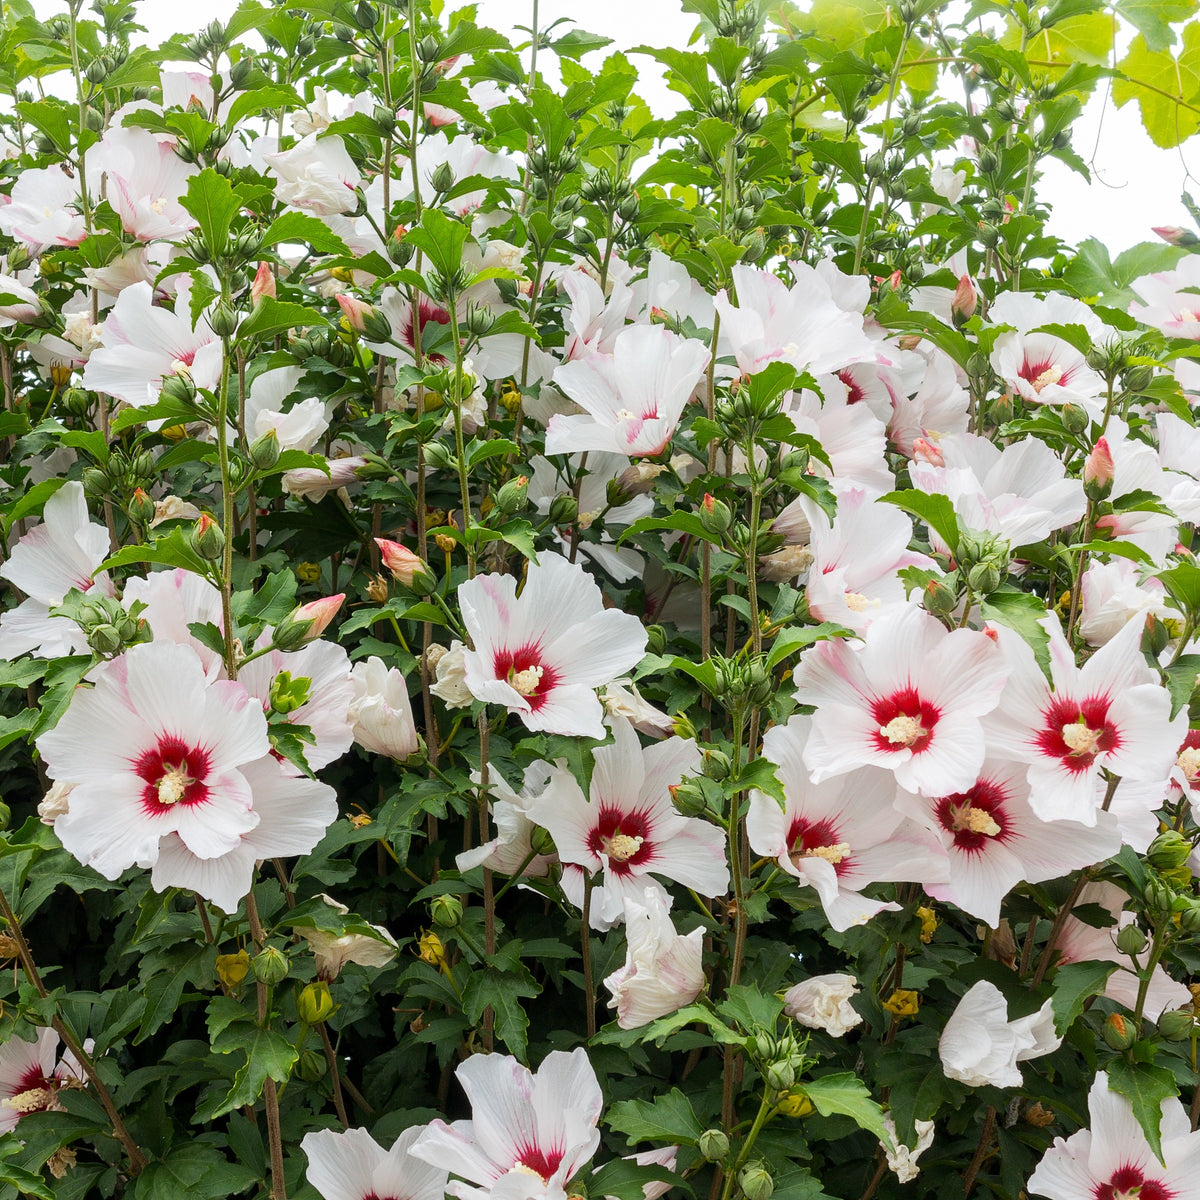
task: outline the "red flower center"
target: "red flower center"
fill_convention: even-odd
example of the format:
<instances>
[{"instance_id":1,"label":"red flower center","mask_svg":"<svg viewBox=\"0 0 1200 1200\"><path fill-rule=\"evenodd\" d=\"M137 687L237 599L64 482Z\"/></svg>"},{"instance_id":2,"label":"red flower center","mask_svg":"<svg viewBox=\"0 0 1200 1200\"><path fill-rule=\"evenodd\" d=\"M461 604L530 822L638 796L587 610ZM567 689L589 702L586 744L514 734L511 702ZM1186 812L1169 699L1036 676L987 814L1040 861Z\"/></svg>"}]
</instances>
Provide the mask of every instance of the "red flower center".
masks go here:
<instances>
[{"instance_id":1,"label":"red flower center","mask_svg":"<svg viewBox=\"0 0 1200 1200\"><path fill-rule=\"evenodd\" d=\"M518 648L498 650L494 653L493 666L496 677L508 683L521 695L527 699L532 710L536 712L544 703L560 677L555 669L541 661L541 645L526 645Z\"/></svg>"},{"instance_id":2,"label":"red flower center","mask_svg":"<svg viewBox=\"0 0 1200 1200\"><path fill-rule=\"evenodd\" d=\"M633 867L648 861L654 854L654 845L649 839L651 829L644 812L640 810L626 812L611 808L601 808L595 824L588 834L587 845L592 854L608 856L608 870L618 875L629 873Z\"/></svg>"},{"instance_id":3,"label":"red flower center","mask_svg":"<svg viewBox=\"0 0 1200 1200\"><path fill-rule=\"evenodd\" d=\"M429 324L445 327L450 324L450 315L447 310L426 299L421 299L418 304L416 326L414 331L413 307L406 304L398 339L415 352L419 342L423 350ZM424 356L427 361L443 366L449 361L445 355L426 350Z\"/></svg>"},{"instance_id":4,"label":"red flower center","mask_svg":"<svg viewBox=\"0 0 1200 1200\"><path fill-rule=\"evenodd\" d=\"M838 829L830 818L812 822L803 817L796 817L788 828L787 843L790 848L789 856L796 866L804 858L820 858L831 864L838 876L849 867L851 850L849 844L841 840Z\"/></svg>"},{"instance_id":5,"label":"red flower center","mask_svg":"<svg viewBox=\"0 0 1200 1200\"><path fill-rule=\"evenodd\" d=\"M1120 734L1108 721L1110 699L1104 696L1087 698L1080 702L1067 698L1054 697L1043 713L1044 727L1036 734L1035 743L1046 755L1058 758L1070 771L1081 772L1088 770L1098 756L1118 748L1122 742Z\"/></svg>"},{"instance_id":6,"label":"red flower center","mask_svg":"<svg viewBox=\"0 0 1200 1200\"><path fill-rule=\"evenodd\" d=\"M944 828L952 833L956 848L971 853L979 853L992 839L1003 843L1009 835L1004 805L1008 797L1002 785L992 780L980 779L970 790L937 799L935 813Z\"/></svg>"},{"instance_id":7,"label":"red flower center","mask_svg":"<svg viewBox=\"0 0 1200 1200\"><path fill-rule=\"evenodd\" d=\"M1109 1183L1096 1186L1093 1193L1095 1200L1171 1200L1175 1193L1156 1180L1147 1180L1140 1169L1131 1165L1126 1165L1119 1168L1113 1175Z\"/></svg>"},{"instance_id":8,"label":"red flower center","mask_svg":"<svg viewBox=\"0 0 1200 1200\"><path fill-rule=\"evenodd\" d=\"M134 771L145 783L141 797L143 809L148 816L159 816L178 804L189 806L207 801L209 797L207 781L210 769L210 756L203 747L193 746L174 736L162 736L155 747L144 752L134 763Z\"/></svg>"},{"instance_id":9,"label":"red flower center","mask_svg":"<svg viewBox=\"0 0 1200 1200\"><path fill-rule=\"evenodd\" d=\"M1038 396L1046 386L1069 382L1070 372L1047 357L1035 360L1024 359L1018 370L1018 376L1028 382Z\"/></svg>"},{"instance_id":10,"label":"red flower center","mask_svg":"<svg viewBox=\"0 0 1200 1200\"><path fill-rule=\"evenodd\" d=\"M888 751L909 750L915 754L925 751L931 739L932 733L940 718L940 710L922 698L914 687L910 686L876 699L872 702L871 713L877 727L874 737L878 749Z\"/></svg>"},{"instance_id":11,"label":"red flower center","mask_svg":"<svg viewBox=\"0 0 1200 1200\"><path fill-rule=\"evenodd\" d=\"M557 1148L544 1150L536 1146L522 1146L511 1169L518 1170L537 1176L545 1183L554 1175L564 1156L564 1151Z\"/></svg>"}]
</instances>

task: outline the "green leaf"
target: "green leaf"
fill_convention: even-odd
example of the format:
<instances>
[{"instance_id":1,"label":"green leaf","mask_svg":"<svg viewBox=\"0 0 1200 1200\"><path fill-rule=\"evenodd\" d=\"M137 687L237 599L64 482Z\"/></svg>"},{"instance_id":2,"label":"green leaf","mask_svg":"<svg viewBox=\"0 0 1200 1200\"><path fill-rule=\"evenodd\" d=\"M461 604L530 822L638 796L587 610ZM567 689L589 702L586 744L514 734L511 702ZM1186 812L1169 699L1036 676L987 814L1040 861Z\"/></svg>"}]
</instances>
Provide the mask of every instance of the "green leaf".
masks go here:
<instances>
[{"instance_id":1,"label":"green leaf","mask_svg":"<svg viewBox=\"0 0 1200 1200\"><path fill-rule=\"evenodd\" d=\"M211 1120L233 1110L256 1102L268 1077L281 1084L286 1082L298 1057L296 1047L281 1033L256 1028L252 1040L245 1048L246 1060L234 1076L233 1086L228 1094L212 1113L204 1113L204 1119Z\"/></svg>"},{"instance_id":2,"label":"green leaf","mask_svg":"<svg viewBox=\"0 0 1200 1200\"><path fill-rule=\"evenodd\" d=\"M97 567L96 573L136 563L150 563L182 568L197 574L207 577L207 564L193 548L188 537L182 528L176 528L148 545L138 545L123 547Z\"/></svg>"},{"instance_id":3,"label":"green leaf","mask_svg":"<svg viewBox=\"0 0 1200 1200\"><path fill-rule=\"evenodd\" d=\"M717 1007L722 1015L737 1022L747 1033L754 1032L760 1028L772 1033L783 1010L783 1000L773 993L764 993L755 985L740 984L729 987L725 998Z\"/></svg>"},{"instance_id":4,"label":"green leaf","mask_svg":"<svg viewBox=\"0 0 1200 1200\"><path fill-rule=\"evenodd\" d=\"M643 1200L647 1185L660 1181L670 1184L679 1184L679 1177L658 1164L640 1165L630 1159L618 1158L609 1161L594 1172L589 1182L589 1188L592 1194L624 1200Z\"/></svg>"},{"instance_id":5,"label":"green leaf","mask_svg":"<svg viewBox=\"0 0 1200 1200\"><path fill-rule=\"evenodd\" d=\"M1192 106L1200 90L1200 27L1193 23L1184 27L1180 53L1174 56L1167 50L1153 50L1143 35L1135 36L1125 57L1118 64L1112 87L1113 100L1119 108L1133 98L1137 100L1143 125L1155 145L1165 149L1177 146L1200 129L1200 116Z\"/></svg>"},{"instance_id":6,"label":"green leaf","mask_svg":"<svg viewBox=\"0 0 1200 1200\"><path fill-rule=\"evenodd\" d=\"M1163 1162L1160 1126L1161 1120L1161 1107L1164 1101L1177 1098L1178 1090L1174 1075L1168 1069L1144 1062L1131 1062L1123 1058L1116 1058L1107 1067L1110 1090L1115 1091L1130 1101L1134 1115L1159 1163Z\"/></svg>"},{"instance_id":7,"label":"green leaf","mask_svg":"<svg viewBox=\"0 0 1200 1200\"><path fill-rule=\"evenodd\" d=\"M232 600L233 611L238 620L246 622L255 621L270 625L276 624L292 611L296 603L296 576L289 570L270 573L256 592L241 591L234 593Z\"/></svg>"},{"instance_id":8,"label":"green leaf","mask_svg":"<svg viewBox=\"0 0 1200 1200\"><path fill-rule=\"evenodd\" d=\"M959 533L956 514L949 496L939 493L925 493L915 489L891 492L880 497L880 501L892 504L918 517L937 533L953 552L958 543Z\"/></svg>"},{"instance_id":9,"label":"green leaf","mask_svg":"<svg viewBox=\"0 0 1200 1200\"><path fill-rule=\"evenodd\" d=\"M892 1140L884 1123L882 1108L871 1096L865 1085L853 1074L835 1074L804 1082L802 1086L807 1096L822 1116L844 1115L850 1117L861 1128L871 1133L887 1146L892 1146Z\"/></svg>"},{"instance_id":10,"label":"green leaf","mask_svg":"<svg viewBox=\"0 0 1200 1200\"><path fill-rule=\"evenodd\" d=\"M609 1109L607 1123L615 1132L626 1134L628 1145L632 1146L645 1141L695 1145L704 1131L688 1097L678 1089L673 1090L650 1101L636 1099L618 1102Z\"/></svg>"},{"instance_id":11,"label":"green leaf","mask_svg":"<svg viewBox=\"0 0 1200 1200\"><path fill-rule=\"evenodd\" d=\"M268 297L263 297L248 316L238 325L237 340L241 342L260 340L293 330L328 324L326 318L315 310L299 304L281 301Z\"/></svg>"},{"instance_id":12,"label":"green leaf","mask_svg":"<svg viewBox=\"0 0 1200 1200\"><path fill-rule=\"evenodd\" d=\"M1196 0L1117 0L1115 5L1116 11L1136 28L1151 51L1165 51L1175 42L1175 34L1170 28L1170 24L1184 21L1194 13L1197 7Z\"/></svg>"},{"instance_id":13,"label":"green leaf","mask_svg":"<svg viewBox=\"0 0 1200 1200\"><path fill-rule=\"evenodd\" d=\"M735 785L737 790L755 789L773 798L779 805L782 810L787 804L783 786L775 772L775 764L768 759L760 757L745 766L737 776Z\"/></svg>"},{"instance_id":14,"label":"green leaf","mask_svg":"<svg viewBox=\"0 0 1200 1200\"><path fill-rule=\"evenodd\" d=\"M200 1141L190 1141L174 1149L160 1162L149 1163L138 1179L131 1194L132 1200L180 1200L184 1196L190 1200L215 1200L240 1193L259 1181L259 1176L249 1166L228 1161L217 1147Z\"/></svg>"},{"instance_id":15,"label":"green leaf","mask_svg":"<svg viewBox=\"0 0 1200 1200\"><path fill-rule=\"evenodd\" d=\"M344 241L318 218L310 214L292 211L282 214L273 221L264 234L263 246L273 246L283 243L300 243L310 245L316 252L346 255L350 253Z\"/></svg>"},{"instance_id":16,"label":"green leaf","mask_svg":"<svg viewBox=\"0 0 1200 1200\"><path fill-rule=\"evenodd\" d=\"M189 179L186 193L180 200L181 205L197 220L206 246L214 256L223 254L226 248L231 220L238 210L239 204L230 181L211 168L206 168Z\"/></svg>"},{"instance_id":17,"label":"green leaf","mask_svg":"<svg viewBox=\"0 0 1200 1200\"><path fill-rule=\"evenodd\" d=\"M13 503L4 516L3 524L6 534L16 522L29 515L41 512L46 502L68 480L61 478L54 478L45 480L33 486Z\"/></svg>"},{"instance_id":18,"label":"green leaf","mask_svg":"<svg viewBox=\"0 0 1200 1200\"><path fill-rule=\"evenodd\" d=\"M1050 680L1049 634L1041 623L1047 614L1043 603L1035 594L1003 589L993 593L980 602L981 615L986 620L996 621L1017 632L1031 648L1040 669L1045 677Z\"/></svg>"},{"instance_id":19,"label":"green leaf","mask_svg":"<svg viewBox=\"0 0 1200 1200\"><path fill-rule=\"evenodd\" d=\"M692 513L677 511L664 518L648 517L637 520L626 529L616 541L618 546L631 537L640 533L662 530L672 530L686 533L703 541L718 545L722 542L719 536L708 531L698 516Z\"/></svg>"},{"instance_id":20,"label":"green leaf","mask_svg":"<svg viewBox=\"0 0 1200 1200\"><path fill-rule=\"evenodd\" d=\"M463 1011L473 1024L478 1025L486 1008L491 1007L494 1014L496 1034L520 1061L526 1062L528 1019L520 1000L537 996L542 989L524 967L520 972L502 971L492 965L481 970L477 968L471 974L463 991Z\"/></svg>"},{"instance_id":21,"label":"green leaf","mask_svg":"<svg viewBox=\"0 0 1200 1200\"><path fill-rule=\"evenodd\" d=\"M1113 962L1085 962L1063 964L1055 971L1052 1004L1056 1032L1062 1036L1083 1011L1087 1000L1102 993L1107 985L1108 978L1116 968L1117 964Z\"/></svg>"},{"instance_id":22,"label":"green leaf","mask_svg":"<svg viewBox=\"0 0 1200 1200\"><path fill-rule=\"evenodd\" d=\"M1171 698L1171 719L1188 705L1195 690L1197 677L1200 672L1200 655L1183 655L1165 668L1167 688Z\"/></svg>"},{"instance_id":23,"label":"green leaf","mask_svg":"<svg viewBox=\"0 0 1200 1200\"><path fill-rule=\"evenodd\" d=\"M1200 614L1200 566L1194 563L1184 561L1167 570L1160 572L1157 577L1161 580L1168 593L1181 611L1195 620Z\"/></svg>"},{"instance_id":24,"label":"green leaf","mask_svg":"<svg viewBox=\"0 0 1200 1200\"><path fill-rule=\"evenodd\" d=\"M767 660L768 669L772 669L786 658L800 650L818 641L854 635L853 631L833 622L824 622L814 626L790 626L783 629L771 645Z\"/></svg>"},{"instance_id":25,"label":"green leaf","mask_svg":"<svg viewBox=\"0 0 1200 1200\"><path fill-rule=\"evenodd\" d=\"M467 225L448 216L436 208L426 208L422 215L421 224L408 232L404 239L424 251L430 262L445 278L451 275L461 266L463 246L468 234Z\"/></svg>"}]
</instances>

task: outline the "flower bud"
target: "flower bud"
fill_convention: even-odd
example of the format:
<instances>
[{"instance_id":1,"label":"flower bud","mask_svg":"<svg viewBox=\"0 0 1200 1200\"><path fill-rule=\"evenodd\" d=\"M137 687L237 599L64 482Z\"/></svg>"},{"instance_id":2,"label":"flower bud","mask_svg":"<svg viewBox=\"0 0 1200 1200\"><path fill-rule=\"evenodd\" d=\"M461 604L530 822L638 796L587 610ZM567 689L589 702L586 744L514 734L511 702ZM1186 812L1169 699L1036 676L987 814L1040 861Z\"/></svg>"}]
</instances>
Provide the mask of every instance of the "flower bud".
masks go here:
<instances>
[{"instance_id":1,"label":"flower bud","mask_svg":"<svg viewBox=\"0 0 1200 1200\"><path fill-rule=\"evenodd\" d=\"M446 193L453 188L456 176L453 169L447 161L443 161L435 168L430 177L431 184L436 193Z\"/></svg>"},{"instance_id":2,"label":"flower bud","mask_svg":"<svg viewBox=\"0 0 1200 1200\"><path fill-rule=\"evenodd\" d=\"M392 327L388 318L379 308L370 307L362 316L363 331L369 339L375 342L387 343L392 337Z\"/></svg>"},{"instance_id":3,"label":"flower bud","mask_svg":"<svg viewBox=\"0 0 1200 1200\"><path fill-rule=\"evenodd\" d=\"M155 512L155 503L140 486L134 492L127 506L127 510L131 519L143 526L153 519Z\"/></svg>"},{"instance_id":4,"label":"flower bud","mask_svg":"<svg viewBox=\"0 0 1200 1200\"><path fill-rule=\"evenodd\" d=\"M249 447L248 452L249 457L255 468L261 471L267 471L276 466L281 456L281 447L276 430L272 428L254 440Z\"/></svg>"},{"instance_id":5,"label":"flower bud","mask_svg":"<svg viewBox=\"0 0 1200 1200\"><path fill-rule=\"evenodd\" d=\"M373 308L372 306L360 299L347 293L338 293L335 298L342 311L345 322L349 328L357 332L363 332L365 327L365 314Z\"/></svg>"},{"instance_id":6,"label":"flower bud","mask_svg":"<svg viewBox=\"0 0 1200 1200\"><path fill-rule=\"evenodd\" d=\"M1193 1036L1197 1031L1196 1023L1191 1011L1186 1009L1165 1011L1158 1019L1157 1026L1160 1033L1166 1041L1183 1041Z\"/></svg>"},{"instance_id":7,"label":"flower bud","mask_svg":"<svg viewBox=\"0 0 1200 1200\"><path fill-rule=\"evenodd\" d=\"M778 1110L786 1115L799 1119L812 1115L815 1111L815 1107L803 1089L796 1089L778 1098L777 1103Z\"/></svg>"},{"instance_id":8,"label":"flower bud","mask_svg":"<svg viewBox=\"0 0 1200 1200\"><path fill-rule=\"evenodd\" d=\"M738 1174L737 1181L748 1200L770 1200L774 1190L774 1183L772 1177L765 1168L762 1162L755 1162L745 1166Z\"/></svg>"},{"instance_id":9,"label":"flower bud","mask_svg":"<svg viewBox=\"0 0 1200 1200\"><path fill-rule=\"evenodd\" d=\"M709 1128L702 1133L697 1143L700 1153L705 1160L711 1162L723 1162L729 1153L730 1145L728 1137L720 1128Z\"/></svg>"},{"instance_id":10,"label":"flower bud","mask_svg":"<svg viewBox=\"0 0 1200 1200\"><path fill-rule=\"evenodd\" d=\"M453 929L461 923L463 912L463 905L461 900L458 896L450 894L444 894L433 898L430 907L430 914L434 924L442 928Z\"/></svg>"},{"instance_id":11,"label":"flower bud","mask_svg":"<svg viewBox=\"0 0 1200 1200\"><path fill-rule=\"evenodd\" d=\"M729 506L709 493L705 494L698 513L701 524L707 532L716 536L721 536L728 532L733 523L733 515Z\"/></svg>"},{"instance_id":12,"label":"flower bud","mask_svg":"<svg viewBox=\"0 0 1200 1200\"><path fill-rule=\"evenodd\" d=\"M253 958L251 966L255 979L259 982L270 985L278 984L288 976L289 964L287 957L277 948L273 946L268 946Z\"/></svg>"},{"instance_id":13,"label":"flower bud","mask_svg":"<svg viewBox=\"0 0 1200 1200\"><path fill-rule=\"evenodd\" d=\"M791 1088L795 1082L795 1071L790 1062L784 1061L772 1063L767 1069L765 1075L766 1082L771 1089L777 1092L784 1092Z\"/></svg>"},{"instance_id":14,"label":"flower bud","mask_svg":"<svg viewBox=\"0 0 1200 1200\"><path fill-rule=\"evenodd\" d=\"M1072 434L1082 433L1089 425L1089 417L1085 409L1078 405L1071 403L1066 403L1060 410L1060 414L1064 427Z\"/></svg>"},{"instance_id":15,"label":"flower bud","mask_svg":"<svg viewBox=\"0 0 1200 1200\"><path fill-rule=\"evenodd\" d=\"M1115 939L1115 944L1120 952L1127 955L1135 955L1140 953L1145 947L1147 943L1147 937L1137 924L1129 924L1119 930Z\"/></svg>"},{"instance_id":16,"label":"flower bud","mask_svg":"<svg viewBox=\"0 0 1200 1200\"><path fill-rule=\"evenodd\" d=\"M1147 884L1143 892L1143 897L1148 909L1152 914L1160 917L1172 914L1173 896L1171 890L1159 879L1151 879Z\"/></svg>"},{"instance_id":17,"label":"flower bud","mask_svg":"<svg viewBox=\"0 0 1200 1200\"><path fill-rule=\"evenodd\" d=\"M1193 234L1179 226L1161 226L1152 228L1152 232L1170 245L1184 247L1189 247L1197 244L1200 240Z\"/></svg>"},{"instance_id":18,"label":"flower bud","mask_svg":"<svg viewBox=\"0 0 1200 1200\"><path fill-rule=\"evenodd\" d=\"M979 595L988 596L998 588L1000 581L1000 570L992 563L984 562L973 566L968 573L967 582L970 589Z\"/></svg>"},{"instance_id":19,"label":"flower bud","mask_svg":"<svg viewBox=\"0 0 1200 1200\"><path fill-rule=\"evenodd\" d=\"M258 264L257 272L251 286L251 294L252 304L256 305L264 298L276 299L277 295L276 280L268 262L263 261Z\"/></svg>"},{"instance_id":20,"label":"flower bud","mask_svg":"<svg viewBox=\"0 0 1200 1200\"><path fill-rule=\"evenodd\" d=\"M309 1083L319 1082L327 1072L327 1064L324 1054L312 1049L307 1049L300 1054L295 1070L301 1079Z\"/></svg>"},{"instance_id":21,"label":"flower bud","mask_svg":"<svg viewBox=\"0 0 1200 1200\"><path fill-rule=\"evenodd\" d=\"M495 495L495 505L500 512L506 515L514 513L525 506L528 492L528 476L520 475L508 481L499 488Z\"/></svg>"},{"instance_id":22,"label":"flower bud","mask_svg":"<svg viewBox=\"0 0 1200 1200\"><path fill-rule=\"evenodd\" d=\"M225 544L225 536L220 526L208 514L202 514L191 530L190 539L195 550L203 558L209 561L214 561L222 555Z\"/></svg>"},{"instance_id":23,"label":"flower bud","mask_svg":"<svg viewBox=\"0 0 1200 1200\"><path fill-rule=\"evenodd\" d=\"M287 650L296 649L300 646L319 637L328 626L344 601L345 595L340 593L335 595L308 602L299 606L276 627L274 643L277 649Z\"/></svg>"},{"instance_id":24,"label":"flower bud","mask_svg":"<svg viewBox=\"0 0 1200 1200\"><path fill-rule=\"evenodd\" d=\"M240 319L236 310L228 301L220 300L209 315L209 324L215 334L219 337L224 338L231 337L236 331Z\"/></svg>"},{"instance_id":25,"label":"flower bud","mask_svg":"<svg viewBox=\"0 0 1200 1200\"><path fill-rule=\"evenodd\" d=\"M1191 841L1174 830L1167 830L1156 836L1150 844L1146 853L1146 861L1152 866L1160 870L1171 870L1185 865L1192 850Z\"/></svg>"},{"instance_id":26,"label":"flower bud","mask_svg":"<svg viewBox=\"0 0 1200 1200\"><path fill-rule=\"evenodd\" d=\"M703 761L704 774L709 778L717 782L721 782L728 778L732 770L732 764L728 754L718 749L713 749L704 752Z\"/></svg>"},{"instance_id":27,"label":"flower bud","mask_svg":"<svg viewBox=\"0 0 1200 1200\"><path fill-rule=\"evenodd\" d=\"M563 493L554 497L549 507L548 515L551 523L557 526L566 526L571 524L577 519L579 512L578 503L572 495Z\"/></svg>"},{"instance_id":28,"label":"flower bud","mask_svg":"<svg viewBox=\"0 0 1200 1200\"><path fill-rule=\"evenodd\" d=\"M1095 501L1104 499L1111 491L1114 473L1114 462L1108 442L1105 437L1100 437L1085 460L1083 471L1083 482L1087 497Z\"/></svg>"},{"instance_id":29,"label":"flower bud","mask_svg":"<svg viewBox=\"0 0 1200 1200\"><path fill-rule=\"evenodd\" d=\"M428 595L436 584L427 564L417 555L399 543L388 539L376 538L375 541L380 551L383 564L397 583L421 596Z\"/></svg>"},{"instance_id":30,"label":"flower bud","mask_svg":"<svg viewBox=\"0 0 1200 1200\"><path fill-rule=\"evenodd\" d=\"M328 983L323 980L319 980L306 986L301 992L297 1001L297 1007L300 1018L304 1023L311 1026L321 1024L332 1014L336 1007L331 996Z\"/></svg>"},{"instance_id":31,"label":"flower bud","mask_svg":"<svg viewBox=\"0 0 1200 1200\"><path fill-rule=\"evenodd\" d=\"M963 274L959 280L951 301L951 309L955 324L965 323L975 313L978 302L977 292L969 275Z\"/></svg>"},{"instance_id":32,"label":"flower bud","mask_svg":"<svg viewBox=\"0 0 1200 1200\"><path fill-rule=\"evenodd\" d=\"M707 805L703 790L697 783L686 781L668 787L673 807L684 817L698 817L706 811Z\"/></svg>"},{"instance_id":33,"label":"flower bud","mask_svg":"<svg viewBox=\"0 0 1200 1200\"><path fill-rule=\"evenodd\" d=\"M957 604L957 596L955 591L938 580L930 580L923 589L923 604L926 610L936 615L946 615L954 611Z\"/></svg>"},{"instance_id":34,"label":"flower bud","mask_svg":"<svg viewBox=\"0 0 1200 1200\"><path fill-rule=\"evenodd\" d=\"M1112 1013L1107 1018L1102 1029L1104 1040L1113 1050L1124 1050L1133 1044L1136 1039L1136 1033L1133 1023L1118 1013Z\"/></svg>"},{"instance_id":35,"label":"flower bud","mask_svg":"<svg viewBox=\"0 0 1200 1200\"><path fill-rule=\"evenodd\" d=\"M160 394L162 398L169 399L179 403L192 404L196 396L196 389L189 373L181 372L165 376L162 380Z\"/></svg>"},{"instance_id":36,"label":"flower bud","mask_svg":"<svg viewBox=\"0 0 1200 1200\"><path fill-rule=\"evenodd\" d=\"M666 633L661 625L655 624L646 627L647 641L647 654L661 655L666 647Z\"/></svg>"}]
</instances>

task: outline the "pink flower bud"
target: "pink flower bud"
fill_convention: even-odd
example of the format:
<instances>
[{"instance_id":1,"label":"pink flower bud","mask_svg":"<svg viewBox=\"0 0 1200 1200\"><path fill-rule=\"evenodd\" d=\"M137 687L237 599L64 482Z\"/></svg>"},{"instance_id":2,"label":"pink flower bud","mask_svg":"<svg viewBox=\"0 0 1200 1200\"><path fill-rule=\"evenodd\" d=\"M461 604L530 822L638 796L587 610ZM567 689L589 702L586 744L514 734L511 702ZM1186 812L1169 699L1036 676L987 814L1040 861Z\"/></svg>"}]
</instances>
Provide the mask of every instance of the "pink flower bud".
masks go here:
<instances>
[{"instance_id":1,"label":"pink flower bud","mask_svg":"<svg viewBox=\"0 0 1200 1200\"><path fill-rule=\"evenodd\" d=\"M917 461L923 461L935 466L941 467L945 465L943 456L936 444L923 437L919 437L914 440L912 447L912 460Z\"/></svg>"},{"instance_id":2,"label":"pink flower bud","mask_svg":"<svg viewBox=\"0 0 1200 1200\"><path fill-rule=\"evenodd\" d=\"M281 624L277 630L276 645L283 649L291 649L319 637L329 625L343 603L345 595L339 594L314 600L298 606Z\"/></svg>"},{"instance_id":3,"label":"pink flower bud","mask_svg":"<svg viewBox=\"0 0 1200 1200\"><path fill-rule=\"evenodd\" d=\"M968 275L964 273L959 280L951 302L952 313L955 317L964 321L970 318L976 311L978 300L977 293L972 281Z\"/></svg>"},{"instance_id":4,"label":"pink flower bud","mask_svg":"<svg viewBox=\"0 0 1200 1200\"><path fill-rule=\"evenodd\" d=\"M264 297L273 299L277 297L276 281L268 263L264 261L259 263L256 274L251 286L252 305L257 305Z\"/></svg>"},{"instance_id":5,"label":"pink flower bud","mask_svg":"<svg viewBox=\"0 0 1200 1200\"><path fill-rule=\"evenodd\" d=\"M1184 247L1194 245L1200 240L1195 235L1179 226L1161 226L1152 228L1152 232L1171 245Z\"/></svg>"},{"instance_id":6,"label":"pink flower bud","mask_svg":"<svg viewBox=\"0 0 1200 1200\"><path fill-rule=\"evenodd\" d=\"M421 558L399 543L385 538L376 538L375 541L380 551L383 564L397 582L406 587L411 587L416 573L428 571L426 565Z\"/></svg>"},{"instance_id":7,"label":"pink flower bud","mask_svg":"<svg viewBox=\"0 0 1200 1200\"><path fill-rule=\"evenodd\" d=\"M349 326L357 332L363 332L365 318L369 312L373 311L372 306L354 296L343 293L337 293L336 299Z\"/></svg>"},{"instance_id":8,"label":"pink flower bud","mask_svg":"<svg viewBox=\"0 0 1200 1200\"><path fill-rule=\"evenodd\" d=\"M1083 482L1089 492L1104 493L1111 487L1114 473L1114 463L1110 448L1106 438L1100 437L1084 462L1083 473Z\"/></svg>"}]
</instances>

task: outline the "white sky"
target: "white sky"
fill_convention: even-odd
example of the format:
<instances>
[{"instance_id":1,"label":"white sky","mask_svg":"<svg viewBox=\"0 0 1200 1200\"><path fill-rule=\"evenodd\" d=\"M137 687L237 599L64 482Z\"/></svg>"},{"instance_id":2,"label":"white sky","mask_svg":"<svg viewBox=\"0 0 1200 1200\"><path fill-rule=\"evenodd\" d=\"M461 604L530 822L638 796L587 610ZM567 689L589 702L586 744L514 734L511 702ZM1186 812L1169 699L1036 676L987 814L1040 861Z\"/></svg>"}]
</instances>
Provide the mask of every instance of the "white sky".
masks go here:
<instances>
[{"instance_id":1,"label":"white sky","mask_svg":"<svg viewBox=\"0 0 1200 1200\"><path fill-rule=\"evenodd\" d=\"M1092 168L1092 184L1055 161L1047 162L1040 194L1054 209L1050 230L1074 245L1090 236L1099 237L1113 253L1141 241L1153 240L1152 225L1177 225L1196 231L1178 196L1186 183L1200 200L1200 182L1190 178L1186 167L1194 165L1200 174L1200 137L1175 150L1165 151L1153 147L1140 125L1134 102L1119 110L1096 97L1077 126L1075 149ZM615 50L640 44L686 47L695 19L681 11L676 0L613 0L584 4L579 0L539 0L538 22L543 28L558 17L570 17L589 31L612 38ZM236 0L200 0L183 8L177 0L142 0L138 13L153 42L168 36L184 19L193 30L216 18L225 18L236 6ZM513 26L531 24L532 0L478 0L478 21L520 38ZM640 55L633 60L641 73L638 91L657 114L666 115L676 110L682 99L665 87L658 63ZM34 7L42 17L64 9L60 0L34 0Z\"/></svg>"}]
</instances>

